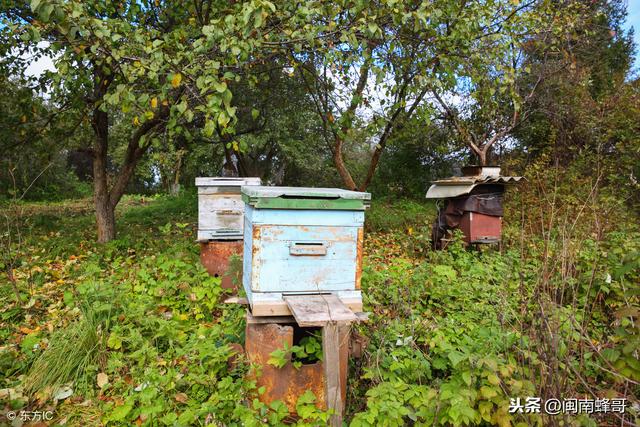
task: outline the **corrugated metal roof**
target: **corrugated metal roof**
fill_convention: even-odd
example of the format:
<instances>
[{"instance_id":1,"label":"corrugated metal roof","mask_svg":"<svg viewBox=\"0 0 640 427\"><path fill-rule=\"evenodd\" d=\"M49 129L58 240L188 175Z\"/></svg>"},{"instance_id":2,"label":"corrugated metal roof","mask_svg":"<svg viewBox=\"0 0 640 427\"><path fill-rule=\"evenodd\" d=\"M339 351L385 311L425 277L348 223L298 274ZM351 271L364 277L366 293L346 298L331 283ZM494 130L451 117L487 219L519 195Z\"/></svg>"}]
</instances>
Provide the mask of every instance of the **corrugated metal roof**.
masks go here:
<instances>
[{"instance_id":1,"label":"corrugated metal roof","mask_svg":"<svg viewBox=\"0 0 640 427\"><path fill-rule=\"evenodd\" d=\"M500 184L505 185L510 184L514 184L524 179L524 177L500 176L479 175L475 176L468 176L452 177L435 181L426 194L426 198L448 198L460 196L470 193L477 185L494 184Z\"/></svg>"}]
</instances>

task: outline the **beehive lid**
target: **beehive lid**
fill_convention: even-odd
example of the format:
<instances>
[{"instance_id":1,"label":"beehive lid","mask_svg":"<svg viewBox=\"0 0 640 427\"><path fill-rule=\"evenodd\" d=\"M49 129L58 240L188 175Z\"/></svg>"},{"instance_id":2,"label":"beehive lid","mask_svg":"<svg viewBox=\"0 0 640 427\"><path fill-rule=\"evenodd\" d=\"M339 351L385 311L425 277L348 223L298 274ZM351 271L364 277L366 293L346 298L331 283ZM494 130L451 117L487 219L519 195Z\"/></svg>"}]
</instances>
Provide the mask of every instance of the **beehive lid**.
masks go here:
<instances>
[{"instance_id":1,"label":"beehive lid","mask_svg":"<svg viewBox=\"0 0 640 427\"><path fill-rule=\"evenodd\" d=\"M253 186L259 186L261 182L260 178L256 177L197 177L195 180L195 185L198 187L240 187L244 185Z\"/></svg>"},{"instance_id":2,"label":"beehive lid","mask_svg":"<svg viewBox=\"0 0 640 427\"><path fill-rule=\"evenodd\" d=\"M241 190L243 199L247 204L260 209L289 209L342 210L365 210L369 205L371 197L370 193L352 191L334 188L290 187L248 186L243 186Z\"/></svg>"}]
</instances>

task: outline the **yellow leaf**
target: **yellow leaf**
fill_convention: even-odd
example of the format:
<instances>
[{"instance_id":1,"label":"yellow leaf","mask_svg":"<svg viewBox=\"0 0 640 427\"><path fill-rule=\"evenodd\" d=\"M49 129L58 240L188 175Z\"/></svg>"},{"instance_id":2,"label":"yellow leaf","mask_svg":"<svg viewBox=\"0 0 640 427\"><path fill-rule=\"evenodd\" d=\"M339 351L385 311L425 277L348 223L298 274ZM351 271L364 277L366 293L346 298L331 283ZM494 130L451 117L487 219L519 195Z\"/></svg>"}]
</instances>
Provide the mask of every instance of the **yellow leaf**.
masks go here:
<instances>
[{"instance_id":1,"label":"yellow leaf","mask_svg":"<svg viewBox=\"0 0 640 427\"><path fill-rule=\"evenodd\" d=\"M491 384L496 386L500 384L500 380L499 377L494 374L490 374L487 378L488 382Z\"/></svg>"},{"instance_id":2,"label":"yellow leaf","mask_svg":"<svg viewBox=\"0 0 640 427\"><path fill-rule=\"evenodd\" d=\"M168 102L167 100L163 100L162 103L163 106L168 106Z\"/></svg>"},{"instance_id":3,"label":"yellow leaf","mask_svg":"<svg viewBox=\"0 0 640 427\"><path fill-rule=\"evenodd\" d=\"M25 123L27 119L26 115L22 115L20 121L23 123Z\"/></svg>"},{"instance_id":4,"label":"yellow leaf","mask_svg":"<svg viewBox=\"0 0 640 427\"><path fill-rule=\"evenodd\" d=\"M182 78L181 74L179 73L175 73L172 78L171 83L174 88L176 88L180 85Z\"/></svg>"},{"instance_id":5,"label":"yellow leaf","mask_svg":"<svg viewBox=\"0 0 640 427\"><path fill-rule=\"evenodd\" d=\"M486 386L482 386L480 390L480 395L486 399L490 399L498 395L495 389Z\"/></svg>"},{"instance_id":6,"label":"yellow leaf","mask_svg":"<svg viewBox=\"0 0 640 427\"><path fill-rule=\"evenodd\" d=\"M136 126L139 126L140 124L138 116L135 116L133 120L133 124Z\"/></svg>"},{"instance_id":7,"label":"yellow leaf","mask_svg":"<svg viewBox=\"0 0 640 427\"><path fill-rule=\"evenodd\" d=\"M97 384L99 388L103 388L109 381L107 374L101 372L97 374Z\"/></svg>"},{"instance_id":8,"label":"yellow leaf","mask_svg":"<svg viewBox=\"0 0 640 427\"><path fill-rule=\"evenodd\" d=\"M155 97L151 99L151 107L155 109L156 108L157 108L158 103L158 99Z\"/></svg>"}]
</instances>

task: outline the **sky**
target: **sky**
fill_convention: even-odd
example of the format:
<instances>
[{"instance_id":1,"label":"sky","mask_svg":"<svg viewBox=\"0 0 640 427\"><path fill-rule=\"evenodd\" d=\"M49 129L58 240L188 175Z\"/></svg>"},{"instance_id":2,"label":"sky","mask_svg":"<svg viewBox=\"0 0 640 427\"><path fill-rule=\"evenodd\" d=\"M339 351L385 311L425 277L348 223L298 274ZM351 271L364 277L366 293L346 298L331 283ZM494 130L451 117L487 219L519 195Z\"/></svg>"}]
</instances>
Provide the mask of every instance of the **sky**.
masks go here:
<instances>
[{"instance_id":1,"label":"sky","mask_svg":"<svg viewBox=\"0 0 640 427\"><path fill-rule=\"evenodd\" d=\"M640 0L628 0L628 13L626 25L627 29L633 27L635 32L634 37L636 47L635 66L636 70L640 65Z\"/></svg>"},{"instance_id":2,"label":"sky","mask_svg":"<svg viewBox=\"0 0 640 427\"><path fill-rule=\"evenodd\" d=\"M45 70L55 71L55 67L51 57L47 55L44 55L37 60L30 63L25 71L28 76L32 76L37 77L41 75ZM45 49L49 46L49 42L41 42L37 44L39 49Z\"/></svg>"}]
</instances>

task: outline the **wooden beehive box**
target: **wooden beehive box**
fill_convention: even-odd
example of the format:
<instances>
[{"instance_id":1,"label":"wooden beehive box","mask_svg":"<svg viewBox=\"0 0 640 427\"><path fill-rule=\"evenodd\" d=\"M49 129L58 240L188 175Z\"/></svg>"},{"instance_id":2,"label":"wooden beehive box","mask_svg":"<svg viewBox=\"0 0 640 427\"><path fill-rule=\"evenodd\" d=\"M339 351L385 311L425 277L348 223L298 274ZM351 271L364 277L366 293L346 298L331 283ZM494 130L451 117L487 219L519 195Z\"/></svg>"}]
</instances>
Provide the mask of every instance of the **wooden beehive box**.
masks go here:
<instances>
[{"instance_id":1,"label":"wooden beehive box","mask_svg":"<svg viewBox=\"0 0 640 427\"><path fill-rule=\"evenodd\" d=\"M243 285L255 316L291 314L282 296L300 294L335 294L354 311L362 311L360 284L362 257L364 211L368 206L371 194L337 189L247 186L241 188L245 204Z\"/></svg>"},{"instance_id":2,"label":"wooden beehive box","mask_svg":"<svg viewBox=\"0 0 640 427\"><path fill-rule=\"evenodd\" d=\"M240 190L243 185L252 186L257 186L261 183L260 178L200 177L195 180L198 191L198 225L197 240L202 243L211 240L241 240L243 235L243 221L244 203L241 196Z\"/></svg>"},{"instance_id":3,"label":"wooden beehive box","mask_svg":"<svg viewBox=\"0 0 640 427\"><path fill-rule=\"evenodd\" d=\"M493 216L471 211L468 211L464 213L460 222L460 228L464 234L466 243L470 244L481 243L497 243L501 241L502 221L502 217L498 216Z\"/></svg>"}]
</instances>

